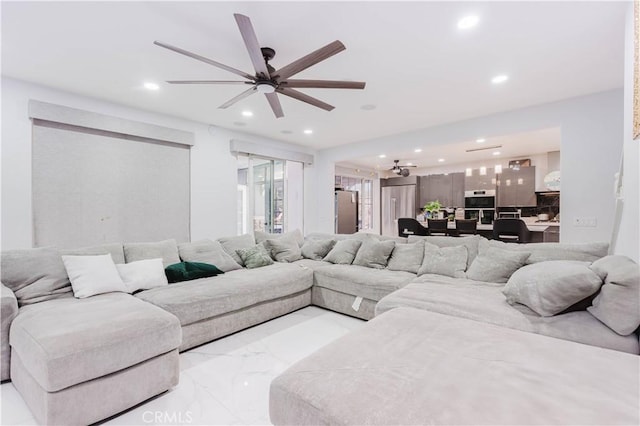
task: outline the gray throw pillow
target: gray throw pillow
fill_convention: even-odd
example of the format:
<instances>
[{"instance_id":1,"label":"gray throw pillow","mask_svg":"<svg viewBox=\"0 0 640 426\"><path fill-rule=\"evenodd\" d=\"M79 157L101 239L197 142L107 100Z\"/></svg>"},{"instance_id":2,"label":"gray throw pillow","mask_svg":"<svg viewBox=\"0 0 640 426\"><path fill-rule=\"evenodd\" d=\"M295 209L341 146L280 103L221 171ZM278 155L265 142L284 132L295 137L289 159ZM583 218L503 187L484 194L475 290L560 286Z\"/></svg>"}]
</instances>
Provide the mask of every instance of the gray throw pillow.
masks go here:
<instances>
[{"instance_id":1,"label":"gray throw pillow","mask_svg":"<svg viewBox=\"0 0 640 426\"><path fill-rule=\"evenodd\" d=\"M283 233L268 233L260 231L254 231L255 243L258 244L263 243L269 239L277 239L291 237L297 242L298 246L302 246L304 242L304 237L302 233L298 228L294 230L289 232Z\"/></svg>"},{"instance_id":2,"label":"gray throw pillow","mask_svg":"<svg viewBox=\"0 0 640 426\"><path fill-rule=\"evenodd\" d=\"M347 239L338 241L335 245L323 260L336 264L351 264L355 258L356 254L362 243L363 242L355 239Z\"/></svg>"},{"instance_id":3,"label":"gray throw pillow","mask_svg":"<svg viewBox=\"0 0 640 426\"><path fill-rule=\"evenodd\" d=\"M270 265L274 263L266 249L263 244L258 244L250 248L240 249L237 250L237 253L242 260L246 268L251 269Z\"/></svg>"},{"instance_id":4,"label":"gray throw pillow","mask_svg":"<svg viewBox=\"0 0 640 426\"><path fill-rule=\"evenodd\" d=\"M415 243L405 244L396 244L387 265L387 269L395 271L405 271L417 274L422 264L424 257L424 241L419 241Z\"/></svg>"},{"instance_id":5,"label":"gray throw pillow","mask_svg":"<svg viewBox=\"0 0 640 426\"><path fill-rule=\"evenodd\" d=\"M387 266L388 260L395 246L395 242L391 240L386 241L364 240L362 243L353 261L353 264L378 269L383 269Z\"/></svg>"},{"instance_id":6,"label":"gray throw pillow","mask_svg":"<svg viewBox=\"0 0 640 426\"><path fill-rule=\"evenodd\" d=\"M293 262L302 258L301 251L297 238L293 235L286 235L282 237L274 239L266 239L263 244L273 259L279 262Z\"/></svg>"},{"instance_id":7,"label":"gray throw pillow","mask_svg":"<svg viewBox=\"0 0 640 426\"><path fill-rule=\"evenodd\" d=\"M324 258L335 245L336 241L332 239L326 240L309 240L304 243L301 249L301 253L303 257L307 259L318 260L323 260Z\"/></svg>"},{"instance_id":8,"label":"gray throw pillow","mask_svg":"<svg viewBox=\"0 0 640 426\"><path fill-rule=\"evenodd\" d=\"M463 278L466 276L465 272L468 254L467 249L464 245L448 247L441 247L428 243L424 243L424 255L422 264L418 271L418 275L429 274L435 274L447 276L455 278Z\"/></svg>"},{"instance_id":9,"label":"gray throw pillow","mask_svg":"<svg viewBox=\"0 0 640 426\"><path fill-rule=\"evenodd\" d=\"M126 261L127 263L148 259L163 258L163 264L165 268L171 264L180 263L177 244L174 239L171 239L158 242L140 243L124 243L124 252Z\"/></svg>"},{"instance_id":10,"label":"gray throw pillow","mask_svg":"<svg viewBox=\"0 0 640 426\"><path fill-rule=\"evenodd\" d=\"M467 278L478 281L497 283L506 283L511 275L517 270L525 264L530 254L529 252L513 251L505 250L491 247L488 240L482 239L480 242L478 255L473 262L467 271Z\"/></svg>"},{"instance_id":11,"label":"gray throw pillow","mask_svg":"<svg viewBox=\"0 0 640 426\"><path fill-rule=\"evenodd\" d=\"M588 310L595 317L617 333L624 336L632 334L640 325L640 273L639 266L628 257L617 255L603 257L591 265L591 269L604 280L604 284Z\"/></svg>"},{"instance_id":12,"label":"gray throw pillow","mask_svg":"<svg viewBox=\"0 0 640 426\"><path fill-rule=\"evenodd\" d=\"M601 278L589 268L589 263L576 261L547 261L528 265L521 268L513 273L502 291L508 303L512 305L518 303L526 306L541 316L548 317L560 313L569 307L597 292L602 284Z\"/></svg>"},{"instance_id":13,"label":"gray throw pillow","mask_svg":"<svg viewBox=\"0 0 640 426\"><path fill-rule=\"evenodd\" d=\"M477 256L479 248L479 243L481 240L488 241L479 235L463 237L435 236L420 236L410 235L407 242L411 243L422 240L426 242L437 246L441 248L446 247L465 246L467 249L467 262L466 269L468 269Z\"/></svg>"},{"instance_id":14,"label":"gray throw pillow","mask_svg":"<svg viewBox=\"0 0 640 426\"><path fill-rule=\"evenodd\" d=\"M237 263L229 254L225 252L222 246L219 242L206 239L195 242L178 244L180 258L186 262L197 262L210 264L215 266L223 272L228 272L233 270L242 269L242 266Z\"/></svg>"},{"instance_id":15,"label":"gray throw pillow","mask_svg":"<svg viewBox=\"0 0 640 426\"><path fill-rule=\"evenodd\" d=\"M237 254L237 250L242 249L252 248L256 244L253 236L249 234L245 234L239 236L218 238L218 241L222 246L225 252L231 256L238 264L244 266L243 262L239 255Z\"/></svg>"},{"instance_id":16,"label":"gray throw pillow","mask_svg":"<svg viewBox=\"0 0 640 426\"><path fill-rule=\"evenodd\" d=\"M99 255L110 254L114 263L119 264L125 264L125 257L122 243L113 243L111 244L106 244L95 246L86 247L74 249L60 249L60 255L75 255L79 256L92 255Z\"/></svg>"},{"instance_id":17,"label":"gray throw pillow","mask_svg":"<svg viewBox=\"0 0 640 426\"><path fill-rule=\"evenodd\" d=\"M73 297L72 287L59 251L54 248L33 248L35 249L13 250L3 251L1 257L1 280L7 287L13 291L20 306L63 297Z\"/></svg>"}]
</instances>

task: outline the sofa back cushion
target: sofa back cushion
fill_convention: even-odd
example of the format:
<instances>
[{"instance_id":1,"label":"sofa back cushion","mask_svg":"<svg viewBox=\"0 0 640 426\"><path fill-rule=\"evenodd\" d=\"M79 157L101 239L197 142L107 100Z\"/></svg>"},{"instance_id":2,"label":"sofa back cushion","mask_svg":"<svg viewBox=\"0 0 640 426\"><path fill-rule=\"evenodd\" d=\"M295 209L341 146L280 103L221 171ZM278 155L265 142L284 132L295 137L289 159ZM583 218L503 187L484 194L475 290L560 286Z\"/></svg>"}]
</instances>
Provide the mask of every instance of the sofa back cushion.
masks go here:
<instances>
[{"instance_id":1,"label":"sofa back cushion","mask_svg":"<svg viewBox=\"0 0 640 426\"><path fill-rule=\"evenodd\" d=\"M288 263L293 262L302 258L301 249L298 241L304 241L293 234L286 234L280 238L268 239L263 242L263 243L268 252L275 261L282 262L286 262Z\"/></svg>"},{"instance_id":2,"label":"sofa back cushion","mask_svg":"<svg viewBox=\"0 0 640 426\"><path fill-rule=\"evenodd\" d=\"M589 262L593 262L607 255L609 244L601 242L591 243L535 243L521 244L507 243L495 240L488 240L491 247L497 248L514 252L529 252L530 256L527 260L527 264L531 264L541 262L555 260L571 260Z\"/></svg>"},{"instance_id":3,"label":"sofa back cushion","mask_svg":"<svg viewBox=\"0 0 640 426\"><path fill-rule=\"evenodd\" d=\"M289 232L283 233L268 233L260 231L254 231L255 244L265 243L264 242L269 239L291 238L295 240L299 246L302 246L304 242L304 237L302 233L298 228L294 230Z\"/></svg>"},{"instance_id":4,"label":"sofa back cushion","mask_svg":"<svg viewBox=\"0 0 640 426\"><path fill-rule=\"evenodd\" d=\"M244 263L240 256L238 255L237 250L243 249L247 249L251 248L255 246L255 240L253 236L249 234L242 234L244 235L229 237L224 237L217 240L221 245L226 253L230 255L239 265L244 266Z\"/></svg>"},{"instance_id":5,"label":"sofa back cushion","mask_svg":"<svg viewBox=\"0 0 640 426\"><path fill-rule=\"evenodd\" d=\"M180 262L180 260L177 243L174 239L170 239L158 242L132 243L125 243L124 248L125 258L127 263L147 259L162 258L164 267Z\"/></svg>"},{"instance_id":6,"label":"sofa back cushion","mask_svg":"<svg viewBox=\"0 0 640 426\"><path fill-rule=\"evenodd\" d=\"M593 301L593 305L587 309L595 317L617 333L624 336L632 334L640 325L640 272L638 264L624 256L615 255L605 257L593 263L590 268L603 279L604 283L599 294Z\"/></svg>"},{"instance_id":7,"label":"sofa back cushion","mask_svg":"<svg viewBox=\"0 0 640 426\"><path fill-rule=\"evenodd\" d=\"M58 249L50 248L39 248L3 251L1 257L1 280L7 287L13 291L20 306L63 297L73 297L73 291Z\"/></svg>"},{"instance_id":8,"label":"sofa back cushion","mask_svg":"<svg viewBox=\"0 0 640 426\"><path fill-rule=\"evenodd\" d=\"M403 271L417 274L422 264L424 257L424 241L421 240L417 242L408 244L396 244L387 265L387 269L394 271Z\"/></svg>"},{"instance_id":9,"label":"sofa back cushion","mask_svg":"<svg viewBox=\"0 0 640 426\"><path fill-rule=\"evenodd\" d=\"M181 259L186 262L197 262L210 264L214 265L222 271L227 272L243 268L223 248L219 241L214 241L207 239L189 243L182 243L178 245L179 254Z\"/></svg>"},{"instance_id":10,"label":"sofa back cushion","mask_svg":"<svg viewBox=\"0 0 640 426\"><path fill-rule=\"evenodd\" d=\"M316 240L310 239L312 240L306 240L301 248L301 253L304 259L308 259L322 261L329 252L336 244L336 240L330 239L320 239Z\"/></svg>"},{"instance_id":11,"label":"sofa back cushion","mask_svg":"<svg viewBox=\"0 0 640 426\"><path fill-rule=\"evenodd\" d=\"M119 264L125 264L125 258L123 246L121 243L111 243L113 244L108 244L72 249L60 249L60 255L73 255L78 256L99 255L110 254L114 263Z\"/></svg>"},{"instance_id":12,"label":"sofa back cushion","mask_svg":"<svg viewBox=\"0 0 640 426\"><path fill-rule=\"evenodd\" d=\"M571 306L592 295L598 291L602 284L601 278L590 269L588 262L570 261L546 261L524 266L512 274L502 291L508 303L512 305L519 303L525 305L535 312L542 316L552 316L562 312Z\"/></svg>"},{"instance_id":13,"label":"sofa back cushion","mask_svg":"<svg viewBox=\"0 0 640 426\"><path fill-rule=\"evenodd\" d=\"M446 247L465 246L467 249L467 262L466 269L468 269L478 254L479 246L479 242L485 239L478 235L463 237L433 236L419 236L411 235L407 238L409 243L415 242L421 240L441 248Z\"/></svg>"},{"instance_id":14,"label":"sofa back cushion","mask_svg":"<svg viewBox=\"0 0 640 426\"><path fill-rule=\"evenodd\" d=\"M362 241L354 239L346 239L338 241L335 245L323 260L331 263L338 264L351 264L355 258L356 254L362 243Z\"/></svg>"},{"instance_id":15,"label":"sofa back cushion","mask_svg":"<svg viewBox=\"0 0 640 426\"><path fill-rule=\"evenodd\" d=\"M387 266L388 260L395 246L395 242L393 240L383 241L365 240L362 243L353 261L353 264L378 269L383 269Z\"/></svg>"}]
</instances>

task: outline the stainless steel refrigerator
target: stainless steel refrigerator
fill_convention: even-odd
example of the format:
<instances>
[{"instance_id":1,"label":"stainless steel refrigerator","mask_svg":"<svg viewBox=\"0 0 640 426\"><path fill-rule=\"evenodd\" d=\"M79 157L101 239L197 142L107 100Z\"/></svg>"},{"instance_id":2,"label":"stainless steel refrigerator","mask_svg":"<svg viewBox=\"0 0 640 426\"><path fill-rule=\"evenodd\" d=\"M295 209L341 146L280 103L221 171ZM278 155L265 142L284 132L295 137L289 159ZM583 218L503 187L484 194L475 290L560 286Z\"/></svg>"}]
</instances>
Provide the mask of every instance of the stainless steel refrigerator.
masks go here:
<instances>
[{"instance_id":1,"label":"stainless steel refrigerator","mask_svg":"<svg viewBox=\"0 0 640 426\"><path fill-rule=\"evenodd\" d=\"M358 232L358 191L335 191L335 232L339 234L352 234Z\"/></svg>"},{"instance_id":2,"label":"stainless steel refrigerator","mask_svg":"<svg viewBox=\"0 0 640 426\"><path fill-rule=\"evenodd\" d=\"M406 185L384 186L381 189L381 215L382 235L389 236L398 236L398 218L416 218L416 184Z\"/></svg>"}]
</instances>

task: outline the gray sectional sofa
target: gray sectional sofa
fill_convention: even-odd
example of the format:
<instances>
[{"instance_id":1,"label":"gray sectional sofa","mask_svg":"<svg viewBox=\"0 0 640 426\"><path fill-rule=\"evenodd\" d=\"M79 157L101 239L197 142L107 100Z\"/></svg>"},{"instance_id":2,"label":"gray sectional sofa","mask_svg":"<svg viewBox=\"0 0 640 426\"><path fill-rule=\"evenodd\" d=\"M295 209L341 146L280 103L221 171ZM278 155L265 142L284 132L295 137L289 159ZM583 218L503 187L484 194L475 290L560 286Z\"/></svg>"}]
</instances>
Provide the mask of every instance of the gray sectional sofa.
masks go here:
<instances>
[{"instance_id":1,"label":"gray sectional sofa","mask_svg":"<svg viewBox=\"0 0 640 426\"><path fill-rule=\"evenodd\" d=\"M603 315L576 306L576 311L543 318L523 305L509 305L501 291L505 284L478 281L476 257L486 261L491 253L505 250L505 246L491 246L481 237L426 237L425 241L360 234L348 235L312 234L304 238L297 232L281 235L261 234L176 245L175 241L137 244L112 244L73 250L46 248L2 252L2 381L10 378L41 424L87 424L102 420L175 386L179 379L179 352L188 349L312 304L366 320L395 308L410 307L635 354L639 354L638 333L617 333L602 322ZM108 253L116 264L161 258L165 266L181 260L212 263L224 271L224 275L159 286L130 294L114 292L76 299L60 255L100 255ZM526 258L523 264L557 260L590 263L606 256L607 244L544 244L509 245L513 258ZM242 258L258 244L265 247L275 262L250 269L240 265L251 258ZM432 250L415 255L420 244ZM475 268L475 280L465 276ZM119 393L108 392L115 387L125 390ZM633 301L628 316L635 316Z\"/></svg>"}]
</instances>

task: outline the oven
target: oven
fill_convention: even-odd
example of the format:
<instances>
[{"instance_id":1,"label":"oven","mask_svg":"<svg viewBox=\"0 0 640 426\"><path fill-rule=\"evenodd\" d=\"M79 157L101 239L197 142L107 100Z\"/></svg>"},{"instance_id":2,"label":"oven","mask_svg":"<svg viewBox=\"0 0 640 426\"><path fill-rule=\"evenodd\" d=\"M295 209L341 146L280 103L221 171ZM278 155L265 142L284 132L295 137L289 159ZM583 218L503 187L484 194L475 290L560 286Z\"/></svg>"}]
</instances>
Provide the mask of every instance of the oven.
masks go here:
<instances>
[{"instance_id":1,"label":"oven","mask_svg":"<svg viewBox=\"0 0 640 426\"><path fill-rule=\"evenodd\" d=\"M495 209L495 190L477 190L475 191L465 191L465 209Z\"/></svg>"}]
</instances>

